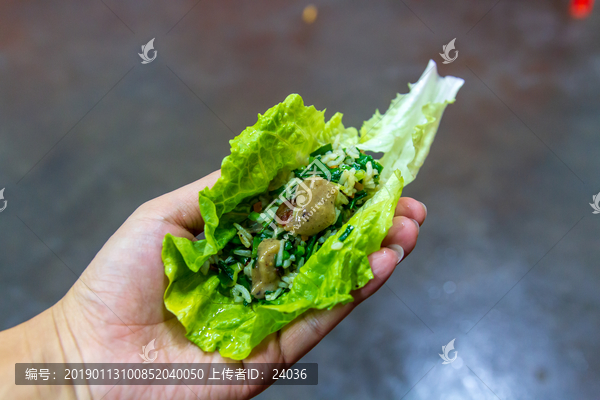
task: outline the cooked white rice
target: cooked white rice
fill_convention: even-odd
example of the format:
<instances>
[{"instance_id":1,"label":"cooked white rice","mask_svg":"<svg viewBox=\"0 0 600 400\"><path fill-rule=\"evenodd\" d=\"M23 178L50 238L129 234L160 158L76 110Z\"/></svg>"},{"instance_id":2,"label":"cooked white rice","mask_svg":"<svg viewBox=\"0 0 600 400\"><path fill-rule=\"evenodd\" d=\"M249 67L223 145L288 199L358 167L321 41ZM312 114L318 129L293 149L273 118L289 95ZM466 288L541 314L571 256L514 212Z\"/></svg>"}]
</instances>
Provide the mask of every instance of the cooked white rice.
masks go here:
<instances>
[{"instance_id":1,"label":"cooked white rice","mask_svg":"<svg viewBox=\"0 0 600 400\"><path fill-rule=\"evenodd\" d=\"M339 188L343 193L349 197L352 197L356 191L354 187L356 180L355 173L356 175L356 171L353 167L352 169L343 171L339 181Z\"/></svg>"},{"instance_id":2,"label":"cooked white rice","mask_svg":"<svg viewBox=\"0 0 600 400\"><path fill-rule=\"evenodd\" d=\"M331 249L334 250L339 250L343 248L343 242L337 241L331 245Z\"/></svg>"},{"instance_id":3,"label":"cooked white rice","mask_svg":"<svg viewBox=\"0 0 600 400\"><path fill-rule=\"evenodd\" d=\"M267 301L273 301L292 287L293 282L299 271L304 265L309 254L298 256L291 254L287 260L283 260L286 242L290 242L295 249L302 245L305 249L308 243L296 234L287 231L280 241L280 248L275 257L275 265L282 268L283 274L277 288L274 292L264 295ZM337 185L338 193L334 203L337 221L341 213L343 206L348 204L358 191L354 186L361 181L366 191L376 189L375 179L379 173L372 162L367 162L365 170L352 168L342 171ZM262 207L261 217L258 222L266 226L270 224L271 228L263 232L275 239L285 230L273 223L276 211L282 202L282 197L289 198L297 197L299 189L305 190L298 183L303 181L296 177L294 172L290 172L286 186L286 191L272 201L265 194L258 197ZM332 144L332 149L319 157L321 162L331 168L338 168L342 166L350 167L362 154L356 147L344 148L337 136ZM252 257L251 249L253 238L252 233L257 233L251 226L250 231L235 223L238 235L242 243L248 250L238 248L232 253L245 257ZM235 302L249 302L253 300L250 292L244 286L237 284L231 289ZM317 249L333 236L337 235L338 230L333 225L320 236L315 245ZM218 255L213 256L199 269L203 274L207 274L210 266L222 260L220 256L223 251L219 251ZM256 259L252 259L248 265L243 268L244 275L250 279L252 278L252 268L256 263ZM337 239L330 247L335 250L343 249L344 243ZM228 264L236 260L231 256L224 261ZM359 200L358 205L362 204L363 200Z\"/></svg>"},{"instance_id":4,"label":"cooked white rice","mask_svg":"<svg viewBox=\"0 0 600 400\"><path fill-rule=\"evenodd\" d=\"M372 163L369 161L366 165L367 170L363 179L363 183L365 188L368 189L375 189L376 185L374 181L374 177L379 174L377 170L373 168Z\"/></svg>"},{"instance_id":5,"label":"cooked white rice","mask_svg":"<svg viewBox=\"0 0 600 400\"><path fill-rule=\"evenodd\" d=\"M248 303L252 303L252 299L249 291L243 286L239 284L235 284L235 285L232 290L232 294L234 298L234 302L238 302L240 303L244 301L244 300Z\"/></svg>"},{"instance_id":6,"label":"cooked white rice","mask_svg":"<svg viewBox=\"0 0 600 400\"><path fill-rule=\"evenodd\" d=\"M348 147L346 150L346 154L352 158L355 159L360 157L360 154L358 150L354 147Z\"/></svg>"},{"instance_id":7,"label":"cooked white rice","mask_svg":"<svg viewBox=\"0 0 600 400\"><path fill-rule=\"evenodd\" d=\"M265 297L266 300L269 301L275 300L283 291L283 288L280 287L273 293L266 294Z\"/></svg>"},{"instance_id":8,"label":"cooked white rice","mask_svg":"<svg viewBox=\"0 0 600 400\"><path fill-rule=\"evenodd\" d=\"M245 266L243 271L246 276L250 279L251 279L252 275L252 270L255 259L252 259L249 264Z\"/></svg>"}]
</instances>

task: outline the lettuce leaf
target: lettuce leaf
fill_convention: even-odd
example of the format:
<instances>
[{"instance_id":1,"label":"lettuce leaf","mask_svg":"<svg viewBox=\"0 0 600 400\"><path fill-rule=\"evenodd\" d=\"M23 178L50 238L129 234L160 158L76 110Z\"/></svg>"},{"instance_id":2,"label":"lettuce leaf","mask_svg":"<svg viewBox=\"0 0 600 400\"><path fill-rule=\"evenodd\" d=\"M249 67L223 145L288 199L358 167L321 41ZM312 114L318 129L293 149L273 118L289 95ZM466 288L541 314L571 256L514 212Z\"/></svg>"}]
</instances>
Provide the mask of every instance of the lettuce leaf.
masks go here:
<instances>
[{"instance_id":1,"label":"lettuce leaf","mask_svg":"<svg viewBox=\"0 0 600 400\"><path fill-rule=\"evenodd\" d=\"M378 113L362 127L360 138L356 129L343 127L342 114L337 113L325 124L323 112L304 105L300 96L295 94L258 117L258 122L245 130L231 142L231 155L223 159L221 176L212 188L199 193L199 204L205 223L205 240L196 241L165 235L162 256L169 283L164 295L165 307L175 315L186 329L186 337L207 352L218 350L222 356L238 360L243 359L268 335L278 330L310 308L323 309L353 301L351 291L364 286L373 276L367 256L378 249L392 224L395 208L405 183L405 175L411 182L427 154L444 108L459 88L440 79L432 79L424 74L421 80L411 87L411 93L397 99L383 117ZM384 151L386 182L336 234L328 239L318 251L300 270L290 291L273 301L245 306L219 292L220 281L215 274L202 274L199 270L207 258L221 250L235 234L232 224L246 219L251 207L243 201L266 190L272 181L282 179L292 170L307 163L310 152L336 139L346 145L358 144L367 150ZM331 246L351 224L354 228L339 250L333 250ZM422 104L419 112L413 107L403 106L403 99L408 97L414 103ZM407 113L403 119L395 105ZM420 82L427 80L425 89Z\"/></svg>"},{"instance_id":2,"label":"lettuce leaf","mask_svg":"<svg viewBox=\"0 0 600 400\"><path fill-rule=\"evenodd\" d=\"M441 120L442 115L447 105L454 102L456 94L464 83L462 79L450 76L442 78L438 75L435 62L430 60L426 69L417 83L409 85L410 92L404 95L398 94L383 117L377 109L371 120L365 121L360 131L361 135L360 142L357 147L363 150L385 153L380 162L384 168L381 179L386 180L396 170L400 170L406 185L413 181L428 154Z\"/></svg>"},{"instance_id":3,"label":"lettuce leaf","mask_svg":"<svg viewBox=\"0 0 600 400\"><path fill-rule=\"evenodd\" d=\"M171 273L167 274L170 281L165 297L165 306L174 313L187 330L186 337L205 351L219 351L222 356L238 360L246 358L254 347L268 335L278 330L310 308L330 308L337 304L353 301L350 291L362 287L373 277L367 257L371 253L378 250L381 242L391 226L396 204L401 194L402 180L399 175L389 181L387 186L373 197L347 222L355 228L345 241L342 250L332 250L331 246L345 230L346 226L342 227L337 235L328 239L319 250L300 270L294 281L291 291L268 304L254 304L250 307L234 302L232 298L224 296L218 291L220 281L216 275L205 275L191 271L186 260L195 256L194 246L181 245L181 239L167 234L163 248L163 260ZM369 202L377 205L369 207Z\"/></svg>"},{"instance_id":4,"label":"lettuce leaf","mask_svg":"<svg viewBox=\"0 0 600 400\"><path fill-rule=\"evenodd\" d=\"M309 154L316 149L330 140L330 133L324 130L324 112L318 111L312 106L305 108L302 98L295 93L287 97L285 101L271 108L263 115L259 114L257 123L244 131L230 142L231 154L222 161L221 176L212 189L205 188L199 195L199 205L205 224L204 232L206 239L202 244L195 247L199 252L190 267L195 273L211 255L217 254L235 233L232 223L241 221L247 217L249 211L235 209L243 200L265 191L271 182L277 175L284 176L288 172L308 162ZM221 219L227 213L227 223Z\"/></svg>"}]
</instances>

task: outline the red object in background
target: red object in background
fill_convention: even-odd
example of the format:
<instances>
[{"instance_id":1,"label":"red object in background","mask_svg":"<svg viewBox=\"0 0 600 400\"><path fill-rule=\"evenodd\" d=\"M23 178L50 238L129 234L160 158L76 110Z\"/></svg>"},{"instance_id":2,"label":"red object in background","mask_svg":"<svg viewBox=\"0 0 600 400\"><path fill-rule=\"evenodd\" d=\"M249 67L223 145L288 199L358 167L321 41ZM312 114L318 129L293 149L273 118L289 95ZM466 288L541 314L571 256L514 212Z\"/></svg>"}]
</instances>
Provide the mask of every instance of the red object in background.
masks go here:
<instances>
[{"instance_id":1,"label":"red object in background","mask_svg":"<svg viewBox=\"0 0 600 400\"><path fill-rule=\"evenodd\" d=\"M594 0L571 0L570 8L570 12L571 16L575 17L580 19L588 17L592 10L594 4Z\"/></svg>"}]
</instances>

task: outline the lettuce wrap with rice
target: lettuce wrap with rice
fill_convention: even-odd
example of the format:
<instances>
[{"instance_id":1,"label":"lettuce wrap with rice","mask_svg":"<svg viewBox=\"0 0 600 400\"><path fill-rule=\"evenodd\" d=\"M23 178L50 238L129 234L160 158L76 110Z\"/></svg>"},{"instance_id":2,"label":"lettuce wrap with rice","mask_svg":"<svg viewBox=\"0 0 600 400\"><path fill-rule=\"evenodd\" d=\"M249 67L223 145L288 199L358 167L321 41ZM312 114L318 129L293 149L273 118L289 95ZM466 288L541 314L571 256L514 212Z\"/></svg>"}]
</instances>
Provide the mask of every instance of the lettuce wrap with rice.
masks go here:
<instances>
[{"instance_id":1,"label":"lettuce wrap with rice","mask_svg":"<svg viewBox=\"0 0 600 400\"><path fill-rule=\"evenodd\" d=\"M205 239L193 241L168 234L164 237L162 256L169 283L164 295L164 303L186 329L186 337L206 352L219 351L222 356L238 360L244 359L268 335L280 329L309 309L330 309L336 305L354 301L351 292L364 286L373 276L367 256L378 250L391 225L397 203L405 186L414 180L428 153L446 106L455 101L456 94L464 82L460 78L438 76L435 62L431 61L417 83L409 85L409 94L398 94L384 114L377 112L359 130L342 125L342 114L336 113L325 123L324 112L304 104L300 95L293 94L258 117L258 121L230 141L232 153L223 160L220 177L213 187L199 192L199 205L204 222ZM371 153L384 153L377 161Z\"/></svg>"}]
</instances>

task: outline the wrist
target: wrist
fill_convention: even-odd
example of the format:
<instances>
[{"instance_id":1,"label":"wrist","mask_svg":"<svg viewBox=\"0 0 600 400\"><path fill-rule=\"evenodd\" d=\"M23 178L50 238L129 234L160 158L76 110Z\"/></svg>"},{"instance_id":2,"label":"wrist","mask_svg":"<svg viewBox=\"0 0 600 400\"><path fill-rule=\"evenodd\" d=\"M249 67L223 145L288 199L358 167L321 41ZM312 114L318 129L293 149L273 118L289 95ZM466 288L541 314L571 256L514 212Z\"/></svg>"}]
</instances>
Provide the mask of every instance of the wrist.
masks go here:
<instances>
[{"instance_id":1,"label":"wrist","mask_svg":"<svg viewBox=\"0 0 600 400\"><path fill-rule=\"evenodd\" d=\"M15 327L0 333L0 341L3 345L0 349L0 375L3 382L0 391L0 398L23 399L31 399L76 398L74 387L70 386L23 385L15 386L15 363L48 363L81 362L77 353L75 340L65 327L66 321L60 307L61 303L59 303L33 318Z\"/></svg>"}]
</instances>

